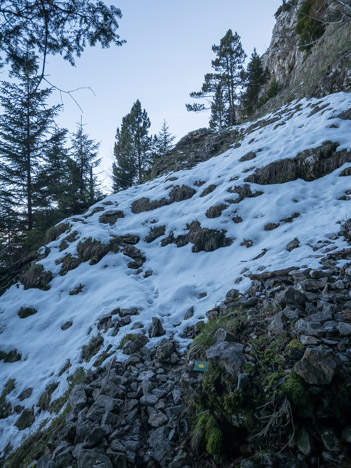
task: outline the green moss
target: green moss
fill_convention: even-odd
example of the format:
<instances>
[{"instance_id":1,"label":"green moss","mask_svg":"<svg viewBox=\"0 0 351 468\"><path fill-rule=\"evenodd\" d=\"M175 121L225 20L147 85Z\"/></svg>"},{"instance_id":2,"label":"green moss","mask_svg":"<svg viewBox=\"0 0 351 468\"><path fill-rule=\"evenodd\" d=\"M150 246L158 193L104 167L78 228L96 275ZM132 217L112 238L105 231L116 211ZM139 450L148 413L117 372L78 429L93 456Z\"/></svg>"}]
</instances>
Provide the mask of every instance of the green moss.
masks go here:
<instances>
[{"instance_id":1,"label":"green moss","mask_svg":"<svg viewBox=\"0 0 351 468\"><path fill-rule=\"evenodd\" d=\"M287 345L285 350L289 359L294 360L300 360L303 355L305 348L300 342L300 341L296 339L292 339Z\"/></svg>"},{"instance_id":2,"label":"green moss","mask_svg":"<svg viewBox=\"0 0 351 468\"><path fill-rule=\"evenodd\" d=\"M255 340L250 343L253 349L251 355L257 359L257 365L262 375L268 374L268 372L275 372L283 370L284 359L280 348L281 344L281 340L277 339L273 341L271 337L262 336Z\"/></svg>"},{"instance_id":3,"label":"green moss","mask_svg":"<svg viewBox=\"0 0 351 468\"><path fill-rule=\"evenodd\" d=\"M240 333L241 329L247 322L247 313L240 307L231 310L230 314L213 320L209 320L207 323L203 322L198 322L195 327L200 330L200 334L195 338L190 346L189 353L192 358L200 358L205 356L205 352L215 343L215 339L214 335L219 328L223 328L227 331L233 333Z\"/></svg>"},{"instance_id":4,"label":"green moss","mask_svg":"<svg viewBox=\"0 0 351 468\"><path fill-rule=\"evenodd\" d=\"M140 335L136 334L128 334L124 336L118 346L118 349L123 349L127 342L130 341L135 341L138 337Z\"/></svg>"},{"instance_id":5,"label":"green moss","mask_svg":"<svg viewBox=\"0 0 351 468\"><path fill-rule=\"evenodd\" d=\"M222 435L221 431L218 426L214 417L210 415L207 419L205 428L207 441L206 445L206 449L208 453L212 455L216 459L222 459Z\"/></svg>"},{"instance_id":6,"label":"green moss","mask_svg":"<svg viewBox=\"0 0 351 468\"><path fill-rule=\"evenodd\" d=\"M288 374L284 382L281 387L282 392L286 395L289 401L296 407L304 409L312 408L312 404L310 396L308 391L301 377L297 375L295 371L293 371L289 374Z\"/></svg>"},{"instance_id":7,"label":"green moss","mask_svg":"<svg viewBox=\"0 0 351 468\"><path fill-rule=\"evenodd\" d=\"M201 440L203 439L205 443L206 450L209 454L213 456L216 461L221 461L223 452L222 433L216 420L214 416L208 413L205 413L200 415L197 422L195 430L193 436Z\"/></svg>"}]
</instances>

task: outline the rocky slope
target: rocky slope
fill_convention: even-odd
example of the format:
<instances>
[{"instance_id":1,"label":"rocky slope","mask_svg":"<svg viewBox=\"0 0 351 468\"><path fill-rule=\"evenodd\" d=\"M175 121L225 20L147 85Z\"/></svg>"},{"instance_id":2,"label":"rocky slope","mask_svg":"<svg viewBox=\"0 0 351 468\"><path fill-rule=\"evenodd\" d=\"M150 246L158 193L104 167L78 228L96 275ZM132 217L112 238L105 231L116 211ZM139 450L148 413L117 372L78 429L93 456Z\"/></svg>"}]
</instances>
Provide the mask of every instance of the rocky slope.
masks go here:
<instances>
[{"instance_id":1,"label":"rocky slope","mask_svg":"<svg viewBox=\"0 0 351 468\"><path fill-rule=\"evenodd\" d=\"M304 42L295 30L299 20L299 12L307 0L287 0L279 9L276 14L277 21L273 31L270 45L262 58L264 63L270 70L274 79L283 87L282 92L265 106L263 113L295 98L315 96L320 97L335 92L351 90L351 21L343 25L332 23L339 19L341 8L329 1L323 2L316 0L310 2L318 12L317 16L323 21L330 20L331 24L327 25L324 33L312 47L302 50L300 46Z\"/></svg>"},{"instance_id":2,"label":"rocky slope","mask_svg":"<svg viewBox=\"0 0 351 468\"><path fill-rule=\"evenodd\" d=\"M179 379L181 373L187 375L189 362L183 367L182 357L198 330L197 324L234 287L239 291L231 296L231 308L249 309L248 317L256 315L263 328L259 333L247 326L247 332L235 336L236 343L254 367L253 374L239 366L239 374L247 374L257 382L261 377L254 356L250 357L254 335L259 337L274 316L274 323L268 332L282 331L281 352L293 338L304 346L330 346L335 366L330 378L346 369L349 315L333 305L327 313L323 305L329 289L340 291L340 308L347 302L349 278L343 253L348 246L348 203L351 194L349 182L351 155L351 94L339 93L324 98L296 101L257 121L233 128L232 148L190 169L172 173L107 198L93 207L83 216L68 219L53 229L36 262L22 275L21 282L11 288L0 298L1 326L0 369L2 377L0 417L0 439L3 456L20 445L24 438L44 427L46 433L34 436L42 445L30 442L5 467L26 466L35 459L30 447L35 447L37 459L44 456L38 466L94 466L95 451L102 455L101 466L148 466L173 464L174 468L194 463L201 443L184 447L193 421L183 415ZM249 456L258 449L249 439L259 426L244 426L243 432L248 442L248 452L237 451L229 457ZM299 290L303 298L294 303L278 299L287 285ZM205 423L205 449L218 459L218 451L208 441L213 423L211 419ZM308 275L305 268L320 269L328 255L333 255L332 271ZM282 273L278 280L272 282L269 272L284 267L302 271L294 276ZM327 422L342 446L342 432L350 422L346 417L344 426L335 427ZM212 339L196 355L211 361L215 354L204 354L213 344ZM285 358L278 371L288 373L294 368ZM318 448L322 436L313 427L307 431L310 438L319 437ZM306 380L306 392L313 394L314 384ZM212 411L210 402L202 401L204 412ZM225 306L219 309L221 315L233 312ZM229 337L222 331L219 340L226 343ZM314 314L327 314L319 319L305 317ZM156 442L164 440L159 456ZM312 449L303 457L317 457ZM284 305L293 306L294 312L285 311ZM192 393L186 386L185 397L189 399ZM348 457L337 449L337 457ZM333 385L333 380L316 385ZM184 385L194 377L183 378ZM227 418L225 407L220 414ZM261 396L251 404L259 404Z\"/></svg>"}]
</instances>

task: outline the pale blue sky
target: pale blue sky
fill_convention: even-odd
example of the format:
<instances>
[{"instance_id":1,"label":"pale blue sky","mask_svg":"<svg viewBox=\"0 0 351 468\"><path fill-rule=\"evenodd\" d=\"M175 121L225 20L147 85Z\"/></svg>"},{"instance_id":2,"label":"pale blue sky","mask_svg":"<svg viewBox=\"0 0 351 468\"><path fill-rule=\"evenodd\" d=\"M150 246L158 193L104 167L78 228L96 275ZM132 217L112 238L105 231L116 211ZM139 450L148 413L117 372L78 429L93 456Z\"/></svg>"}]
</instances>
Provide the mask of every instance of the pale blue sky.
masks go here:
<instances>
[{"instance_id":1,"label":"pale blue sky","mask_svg":"<svg viewBox=\"0 0 351 468\"><path fill-rule=\"evenodd\" d=\"M250 56L255 46L260 55L268 48L275 20L274 15L282 0L211 0L113 0L122 11L123 17L120 21L119 33L122 38L127 40L127 44L103 50L99 47L86 50L74 69L59 58L50 58L48 72L52 81L64 89L74 89L80 87L92 87L95 95L85 89L73 94L83 110L83 121L90 136L101 143L100 154L103 159L102 168L106 177L110 172L113 159L112 151L116 129L121 123L122 117L129 112L134 102L139 99L148 113L152 123L151 132L157 134L164 118L168 121L171 132L180 138L190 131L208 125L208 114L195 114L186 112L185 103L190 102L189 93L201 89L204 74L211 71L211 61L214 57L211 47L219 42L229 28L240 35L245 53ZM59 124L73 131L76 122L80 121L81 113L78 107L64 94L65 109Z\"/></svg>"}]
</instances>

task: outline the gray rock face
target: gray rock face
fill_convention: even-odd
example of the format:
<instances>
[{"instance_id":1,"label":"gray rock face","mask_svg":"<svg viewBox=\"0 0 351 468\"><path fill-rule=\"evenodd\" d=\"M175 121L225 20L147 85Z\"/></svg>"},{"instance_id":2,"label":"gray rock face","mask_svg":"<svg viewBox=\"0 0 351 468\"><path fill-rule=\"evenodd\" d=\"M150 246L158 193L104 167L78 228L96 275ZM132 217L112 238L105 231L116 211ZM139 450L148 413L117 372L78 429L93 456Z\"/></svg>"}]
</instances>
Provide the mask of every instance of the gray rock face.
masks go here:
<instances>
[{"instance_id":1,"label":"gray rock face","mask_svg":"<svg viewBox=\"0 0 351 468\"><path fill-rule=\"evenodd\" d=\"M313 348L307 348L302 359L293 367L296 372L307 384L322 385L330 384L335 374L340 369L341 365L340 359L329 347L320 346Z\"/></svg>"},{"instance_id":2,"label":"gray rock face","mask_svg":"<svg viewBox=\"0 0 351 468\"><path fill-rule=\"evenodd\" d=\"M306 300L306 298L304 294L297 290L292 287L288 287L288 288L281 292L277 294L276 298L276 302L279 304L283 304L296 305L298 306L304 304Z\"/></svg>"},{"instance_id":3,"label":"gray rock face","mask_svg":"<svg viewBox=\"0 0 351 468\"><path fill-rule=\"evenodd\" d=\"M318 337L323 335L323 331L319 322L311 322L304 319L300 319L296 322L295 326L295 330L299 333L306 335L314 336Z\"/></svg>"},{"instance_id":4,"label":"gray rock face","mask_svg":"<svg viewBox=\"0 0 351 468\"><path fill-rule=\"evenodd\" d=\"M119 409L121 405L121 401L104 395L100 395L95 402L91 407L88 412L86 416L89 420L93 421L100 422L104 413L109 411L113 412Z\"/></svg>"},{"instance_id":5,"label":"gray rock face","mask_svg":"<svg viewBox=\"0 0 351 468\"><path fill-rule=\"evenodd\" d=\"M299 247L300 246L300 242L299 242L298 238L294 238L292 241L287 244L286 249L289 253L290 252L295 249Z\"/></svg>"},{"instance_id":6,"label":"gray rock face","mask_svg":"<svg viewBox=\"0 0 351 468\"><path fill-rule=\"evenodd\" d=\"M347 337L351 336L351 324L350 324L343 322L339 322L338 327L339 334L342 336Z\"/></svg>"},{"instance_id":7,"label":"gray rock face","mask_svg":"<svg viewBox=\"0 0 351 468\"><path fill-rule=\"evenodd\" d=\"M152 324L149 330L149 334L150 338L157 337L159 337L165 334L162 324L159 318L155 317L153 317L152 320Z\"/></svg>"},{"instance_id":8,"label":"gray rock face","mask_svg":"<svg viewBox=\"0 0 351 468\"><path fill-rule=\"evenodd\" d=\"M85 450L81 452L81 453L78 459L78 468L114 468L110 458L106 455L100 453L96 450Z\"/></svg>"},{"instance_id":9,"label":"gray rock face","mask_svg":"<svg viewBox=\"0 0 351 468\"><path fill-rule=\"evenodd\" d=\"M74 412L78 412L84 408L86 404L87 401L87 397L84 388L85 387L82 384L74 386L69 397L69 401Z\"/></svg>"},{"instance_id":10,"label":"gray rock face","mask_svg":"<svg viewBox=\"0 0 351 468\"><path fill-rule=\"evenodd\" d=\"M131 340L126 343L126 344L123 348L123 352L126 354L130 355L135 353L139 351L148 342L148 338L143 334L140 334L135 340Z\"/></svg>"},{"instance_id":11,"label":"gray rock face","mask_svg":"<svg viewBox=\"0 0 351 468\"><path fill-rule=\"evenodd\" d=\"M159 360L164 361L169 359L175 350L176 346L175 342L171 341L168 341L158 346L156 351L156 355Z\"/></svg>"},{"instance_id":12,"label":"gray rock face","mask_svg":"<svg viewBox=\"0 0 351 468\"><path fill-rule=\"evenodd\" d=\"M280 334L285 333L286 321L285 317L283 312L278 312L274 317L269 326L268 325L268 329L271 333L276 334Z\"/></svg>"},{"instance_id":13,"label":"gray rock face","mask_svg":"<svg viewBox=\"0 0 351 468\"><path fill-rule=\"evenodd\" d=\"M152 455L155 460L159 462L161 466L164 466L166 461L169 457L171 452L171 447L170 443L168 439L168 430L164 427L160 427L150 432L148 443L152 450Z\"/></svg>"},{"instance_id":14,"label":"gray rock face","mask_svg":"<svg viewBox=\"0 0 351 468\"><path fill-rule=\"evenodd\" d=\"M54 461L51 460L44 456L38 460L36 467L37 468L55 468L55 464Z\"/></svg>"},{"instance_id":15,"label":"gray rock face","mask_svg":"<svg viewBox=\"0 0 351 468\"><path fill-rule=\"evenodd\" d=\"M222 328L221 328L217 330L215 334L215 338L216 342L225 342L223 341L230 342L235 342L236 340L236 336L231 333L228 332Z\"/></svg>"},{"instance_id":16,"label":"gray rock face","mask_svg":"<svg viewBox=\"0 0 351 468\"><path fill-rule=\"evenodd\" d=\"M241 370L246 361L243 351L244 347L241 343L225 342L219 342L211 347L206 351L206 355L209 360L217 363L225 368L229 374L234 375L238 374Z\"/></svg>"}]
</instances>

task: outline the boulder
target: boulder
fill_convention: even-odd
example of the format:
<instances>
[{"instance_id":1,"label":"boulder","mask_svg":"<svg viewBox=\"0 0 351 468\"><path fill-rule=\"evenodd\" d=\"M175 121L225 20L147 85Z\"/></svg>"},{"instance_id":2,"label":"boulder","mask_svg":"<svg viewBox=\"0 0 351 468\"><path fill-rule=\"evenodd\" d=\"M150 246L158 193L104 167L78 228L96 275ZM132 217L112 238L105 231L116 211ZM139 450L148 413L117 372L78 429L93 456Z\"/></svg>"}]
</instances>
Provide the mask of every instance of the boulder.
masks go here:
<instances>
[{"instance_id":1,"label":"boulder","mask_svg":"<svg viewBox=\"0 0 351 468\"><path fill-rule=\"evenodd\" d=\"M321 346L313 348L307 348L301 360L295 364L294 369L295 371L306 383L316 385L323 385L330 384L334 376L339 370L342 364L340 358L329 348L325 346Z\"/></svg>"},{"instance_id":2,"label":"boulder","mask_svg":"<svg viewBox=\"0 0 351 468\"><path fill-rule=\"evenodd\" d=\"M113 468L113 464L108 456L101 453L96 450L83 450L80 454L77 461L78 463L78 468Z\"/></svg>"},{"instance_id":3,"label":"boulder","mask_svg":"<svg viewBox=\"0 0 351 468\"><path fill-rule=\"evenodd\" d=\"M224 367L228 373L232 375L236 375L241 372L242 368L246 361L243 350L244 350L244 346L242 344L233 342L219 342L212 346L206 351L206 355L209 360L218 364L219 365Z\"/></svg>"},{"instance_id":4,"label":"boulder","mask_svg":"<svg viewBox=\"0 0 351 468\"><path fill-rule=\"evenodd\" d=\"M159 337L165 334L165 330L164 330L161 322L159 318L155 317L153 317L152 320L152 324L149 330L149 334L150 338Z\"/></svg>"},{"instance_id":5,"label":"boulder","mask_svg":"<svg viewBox=\"0 0 351 468\"><path fill-rule=\"evenodd\" d=\"M69 401L73 411L75 412L79 412L81 410L86 406L87 398L84 388L85 387L81 384L74 386L69 397Z\"/></svg>"},{"instance_id":6,"label":"boulder","mask_svg":"<svg viewBox=\"0 0 351 468\"><path fill-rule=\"evenodd\" d=\"M287 244L286 249L286 250L290 252L295 249L299 247L300 246L300 242L299 242L298 238L295 238Z\"/></svg>"},{"instance_id":7,"label":"boulder","mask_svg":"<svg viewBox=\"0 0 351 468\"><path fill-rule=\"evenodd\" d=\"M305 303L306 299L305 295L299 291L292 287L288 287L288 288L277 294L275 300L278 304L292 305L299 306Z\"/></svg>"}]
</instances>

